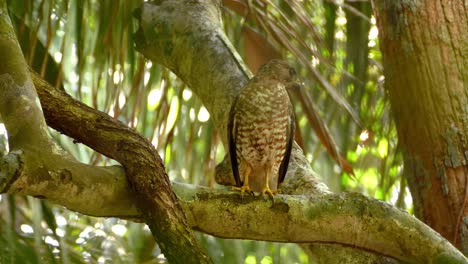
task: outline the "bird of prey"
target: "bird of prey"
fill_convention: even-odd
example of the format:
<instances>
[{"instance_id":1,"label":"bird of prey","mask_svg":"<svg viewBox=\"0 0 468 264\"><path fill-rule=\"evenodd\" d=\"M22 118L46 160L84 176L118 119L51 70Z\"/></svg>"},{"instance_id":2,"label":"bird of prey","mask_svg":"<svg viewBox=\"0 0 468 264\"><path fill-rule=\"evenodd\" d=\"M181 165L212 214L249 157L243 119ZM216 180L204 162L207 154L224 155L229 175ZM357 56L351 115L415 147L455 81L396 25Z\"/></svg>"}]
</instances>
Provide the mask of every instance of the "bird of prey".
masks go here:
<instances>
[{"instance_id":1,"label":"bird of prey","mask_svg":"<svg viewBox=\"0 0 468 264\"><path fill-rule=\"evenodd\" d=\"M280 183L284 180L287 170L294 138L295 125L293 108L287 92L287 87L299 85L295 82L296 72L286 62L279 60L272 60L260 68L257 73L243 88L231 107L228 128L228 138L230 158L236 185L233 189L241 192L241 197L245 193L257 192L268 195L272 198L278 192Z\"/></svg>"}]
</instances>

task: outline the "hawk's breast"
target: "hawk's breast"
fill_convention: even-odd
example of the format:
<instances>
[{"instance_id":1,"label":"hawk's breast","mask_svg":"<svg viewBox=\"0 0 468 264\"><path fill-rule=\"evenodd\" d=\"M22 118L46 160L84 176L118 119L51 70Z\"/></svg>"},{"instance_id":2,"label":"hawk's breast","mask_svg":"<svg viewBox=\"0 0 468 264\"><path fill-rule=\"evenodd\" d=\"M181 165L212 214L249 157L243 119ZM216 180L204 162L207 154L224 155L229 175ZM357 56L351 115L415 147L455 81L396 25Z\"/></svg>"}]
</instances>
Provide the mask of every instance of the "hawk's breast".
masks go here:
<instances>
[{"instance_id":1,"label":"hawk's breast","mask_svg":"<svg viewBox=\"0 0 468 264\"><path fill-rule=\"evenodd\" d=\"M271 166L277 169L283 158L286 150L288 129L292 121L289 115L290 102L286 91L283 85L276 82L271 85L277 85L279 89L274 89L262 87L248 87L241 92L237 106L238 110L234 118L236 129L236 150L239 156L253 166Z\"/></svg>"}]
</instances>

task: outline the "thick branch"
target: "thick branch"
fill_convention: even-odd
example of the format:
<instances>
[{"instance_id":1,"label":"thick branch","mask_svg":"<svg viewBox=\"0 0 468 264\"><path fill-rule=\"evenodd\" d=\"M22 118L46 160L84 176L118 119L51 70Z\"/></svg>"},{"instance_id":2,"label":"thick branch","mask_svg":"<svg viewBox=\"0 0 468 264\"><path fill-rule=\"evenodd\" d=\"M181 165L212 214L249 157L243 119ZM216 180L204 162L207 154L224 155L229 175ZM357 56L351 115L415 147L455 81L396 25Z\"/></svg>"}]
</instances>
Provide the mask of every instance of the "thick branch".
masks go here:
<instances>
[{"instance_id":1,"label":"thick branch","mask_svg":"<svg viewBox=\"0 0 468 264\"><path fill-rule=\"evenodd\" d=\"M145 195L142 200L155 199L150 203L141 203L141 198L136 200L140 208L144 208L144 219L152 231L159 236L158 244L164 247L162 239L168 239L167 236L185 236L191 233L178 227L174 228L176 222L181 221L185 224L185 217L177 204L173 204L176 199L172 192L166 193L162 190L171 190L161 161L155 150L146 139L120 122L103 113L91 108L76 100L61 91L54 88L41 79L36 73L32 75L42 100L49 102L44 108L48 124L60 131L86 144L96 150L127 165L126 173L137 175L136 179L130 179L130 187L136 188L135 193L139 195ZM114 201L126 201L131 202L136 199L128 196L128 187L124 178L120 178L108 184L122 187ZM173 259L177 258L180 262L188 259L187 255L196 253L184 252L185 257L177 250L178 246L170 243L165 250L167 258L171 259L167 252L172 251ZM136 212L132 210L124 210L113 215L132 219ZM186 245L193 250L203 252L201 248L192 246ZM163 185L156 179L166 179ZM162 232L168 229L178 233ZM202 260L191 258L196 263ZM151 223L147 221L149 216Z\"/></svg>"},{"instance_id":2,"label":"thick branch","mask_svg":"<svg viewBox=\"0 0 468 264\"><path fill-rule=\"evenodd\" d=\"M345 193L340 195L330 194L314 197L305 196L277 195L273 207L268 199L263 199L247 197L241 202L237 193L210 189L203 187L195 187L185 184L174 183L172 187L178 196L188 219L188 223L193 229L220 237L285 242L331 244L338 244L367 251L386 255L410 263L449 263L465 263L466 259L448 242L431 229L406 213L383 202L355 193ZM143 219L130 208L123 208L119 215L126 215L135 219ZM126 203L131 201L131 196L117 196L114 200ZM103 212L114 205L110 204L104 204ZM127 191L123 189L121 194L125 195ZM85 196L80 199L89 202ZM120 183L125 183L123 176ZM29 192L26 186L24 193Z\"/></svg>"},{"instance_id":3,"label":"thick branch","mask_svg":"<svg viewBox=\"0 0 468 264\"><path fill-rule=\"evenodd\" d=\"M272 207L266 206L270 204L268 200L253 198L248 198L242 203L236 203L234 207L232 200L238 200L238 194L212 190L204 188L191 189L189 185L174 184L173 188L181 199L186 212L190 212L188 218L194 229L220 237L276 241L282 242L340 244L365 250L381 253L409 263L449 263L448 260L452 260L456 263L465 263L466 259L452 245L423 223L404 212L386 203L357 193L329 194L312 198L304 196L279 196Z\"/></svg>"}]
</instances>

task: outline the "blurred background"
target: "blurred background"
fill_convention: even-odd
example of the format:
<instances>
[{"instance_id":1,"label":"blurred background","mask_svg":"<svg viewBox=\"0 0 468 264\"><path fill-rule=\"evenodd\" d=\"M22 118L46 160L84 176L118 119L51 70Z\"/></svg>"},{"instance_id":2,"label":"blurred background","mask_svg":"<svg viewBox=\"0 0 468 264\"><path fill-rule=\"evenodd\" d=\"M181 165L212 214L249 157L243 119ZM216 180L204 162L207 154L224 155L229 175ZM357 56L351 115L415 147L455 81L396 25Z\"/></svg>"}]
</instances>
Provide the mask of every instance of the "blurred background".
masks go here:
<instances>
[{"instance_id":1,"label":"blurred background","mask_svg":"<svg viewBox=\"0 0 468 264\"><path fill-rule=\"evenodd\" d=\"M298 123L296 137L312 167L333 192L356 191L386 201L412 213L412 200L402 174L402 158L399 152L395 126L390 116L389 104L383 86L383 77L377 30L369 1L321 0L224 0L222 8L225 32L253 73L264 62L274 58L286 59L295 67L306 88L291 95ZM214 168L226 155L220 139L223 134L218 133L211 122L209 113L186 85L167 69L151 62L135 51L133 34L138 27L132 13L143 1L139 0L98 1L94 0L9 0L8 8L27 62L46 80L83 102L120 120L151 140L163 159L169 176L174 181L219 188L214 179ZM164 259L153 239L148 228L141 224L122 220L88 217L38 199L2 194L0 200L0 263L164 263ZM312 263L298 245L292 244L220 239L204 234L196 234L216 263ZM108 165L116 163L51 129L56 140L80 161L96 165ZM321 140L315 131L319 128L313 117L318 115L328 127L328 132L333 140ZM0 154L8 151L7 136L4 125L0 123ZM349 163L341 165L330 155L338 150ZM352 180L346 172L348 165L352 167L357 181Z\"/></svg>"}]
</instances>

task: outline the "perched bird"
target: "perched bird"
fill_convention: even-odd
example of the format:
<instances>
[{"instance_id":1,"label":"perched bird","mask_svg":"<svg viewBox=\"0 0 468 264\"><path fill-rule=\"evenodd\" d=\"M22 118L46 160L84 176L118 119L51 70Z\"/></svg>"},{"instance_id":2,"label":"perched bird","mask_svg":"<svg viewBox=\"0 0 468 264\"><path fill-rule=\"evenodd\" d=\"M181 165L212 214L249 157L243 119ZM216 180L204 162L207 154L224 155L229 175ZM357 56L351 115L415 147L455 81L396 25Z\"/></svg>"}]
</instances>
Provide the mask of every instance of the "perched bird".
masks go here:
<instances>
[{"instance_id":1,"label":"perched bird","mask_svg":"<svg viewBox=\"0 0 468 264\"><path fill-rule=\"evenodd\" d=\"M296 72L286 62L279 60L272 60L260 68L257 73L243 88L231 106L228 128L228 138L230 158L236 185L233 189L241 192L241 197L245 192L250 193L257 192L268 195L271 197L278 192L279 184L284 180L287 170L294 138L295 125L293 108L286 89L291 86L299 85L295 82Z\"/></svg>"}]
</instances>

